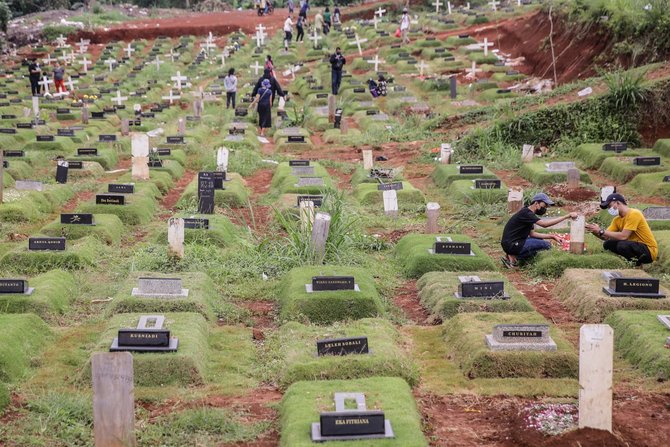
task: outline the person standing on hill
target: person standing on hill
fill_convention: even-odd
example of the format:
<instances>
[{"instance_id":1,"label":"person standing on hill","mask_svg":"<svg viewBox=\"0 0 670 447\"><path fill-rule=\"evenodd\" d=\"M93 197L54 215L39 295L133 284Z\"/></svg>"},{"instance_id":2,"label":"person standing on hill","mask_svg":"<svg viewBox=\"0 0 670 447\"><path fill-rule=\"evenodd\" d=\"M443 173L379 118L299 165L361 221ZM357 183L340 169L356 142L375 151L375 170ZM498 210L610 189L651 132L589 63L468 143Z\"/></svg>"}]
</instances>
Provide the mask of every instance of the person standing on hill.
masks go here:
<instances>
[{"instance_id":1,"label":"person standing on hill","mask_svg":"<svg viewBox=\"0 0 670 447\"><path fill-rule=\"evenodd\" d=\"M39 82L42 72L38 62L37 62L36 58L32 58L28 67L29 73L29 78L31 86L31 91L33 96L38 96L40 93L40 89Z\"/></svg>"},{"instance_id":2,"label":"person standing on hill","mask_svg":"<svg viewBox=\"0 0 670 447\"><path fill-rule=\"evenodd\" d=\"M310 8L308 1L309 0L305 0L303 4L302 2L301 8L299 14L299 16L303 18L305 22L307 19L307 13Z\"/></svg>"},{"instance_id":3,"label":"person standing on hill","mask_svg":"<svg viewBox=\"0 0 670 447\"><path fill-rule=\"evenodd\" d=\"M288 0L287 3L287 4L289 15L292 15L294 11L294 1L292 0Z\"/></svg>"},{"instance_id":4,"label":"person standing on hill","mask_svg":"<svg viewBox=\"0 0 670 447\"><path fill-rule=\"evenodd\" d=\"M552 239L562 243L559 235L539 233L533 230L536 224L544 228L550 227L569 218L575 220L578 214L573 212L563 216L550 219L540 219L546 212L548 207L555 204L545 193L539 193L532 198L530 205L522 208L510 218L504 228L501 243L505 255L501 260L507 268L514 268L518 266L518 260L528 260L541 251L550 249L551 245L547 240Z\"/></svg>"},{"instance_id":5,"label":"person standing on hill","mask_svg":"<svg viewBox=\"0 0 670 447\"><path fill-rule=\"evenodd\" d=\"M326 7L324 12L323 19L324 20L323 27L323 31L326 36L329 32L330 28L332 24L331 21L331 15L330 11L328 7Z\"/></svg>"},{"instance_id":6,"label":"person standing on hill","mask_svg":"<svg viewBox=\"0 0 670 447\"><path fill-rule=\"evenodd\" d=\"M402 44L409 44L410 42L408 35L410 26L410 20L407 8L404 8L400 24L400 28L402 39Z\"/></svg>"},{"instance_id":7,"label":"person standing on hill","mask_svg":"<svg viewBox=\"0 0 670 447\"><path fill-rule=\"evenodd\" d=\"M601 202L600 207L607 210L614 218L607 229L601 228L596 224L586 224L585 228L597 237L604 241L603 248L623 257L627 260L634 262L637 266L650 263L656 260L658 253L658 244L643 214L640 210L628 207L627 203L623 195L616 193L608 195L605 201Z\"/></svg>"},{"instance_id":8,"label":"person standing on hill","mask_svg":"<svg viewBox=\"0 0 670 447\"><path fill-rule=\"evenodd\" d=\"M342 73L343 67L346 63L346 59L341 53L341 48L337 47L335 53L331 55L330 60L331 67L332 85L332 92L333 96L338 94L342 78Z\"/></svg>"},{"instance_id":9,"label":"person standing on hill","mask_svg":"<svg viewBox=\"0 0 670 447\"><path fill-rule=\"evenodd\" d=\"M269 70L272 77L275 77L274 68L274 67L271 55L267 55L266 58L266 60L264 68L265 70Z\"/></svg>"},{"instance_id":10,"label":"person standing on hill","mask_svg":"<svg viewBox=\"0 0 670 447\"><path fill-rule=\"evenodd\" d=\"M263 75L259 79L256 84L252 92L252 97L255 97L262 86L264 80L268 80L270 83L270 87L272 94L271 101L274 105L275 96L285 97L285 94L280 85L274 76L270 72L268 69L265 69Z\"/></svg>"},{"instance_id":11,"label":"person standing on hill","mask_svg":"<svg viewBox=\"0 0 670 447\"><path fill-rule=\"evenodd\" d=\"M234 68L230 68L227 75L224 79L224 87L226 91L226 108L228 109L232 103L233 110L236 106L237 79L236 77Z\"/></svg>"},{"instance_id":12,"label":"person standing on hill","mask_svg":"<svg viewBox=\"0 0 670 447\"><path fill-rule=\"evenodd\" d=\"M285 47L285 51L288 52L288 48L290 43L292 39L292 30L293 24L291 15L289 15L286 20L285 20L283 29L285 33L285 37L284 41Z\"/></svg>"},{"instance_id":13,"label":"person standing on hill","mask_svg":"<svg viewBox=\"0 0 670 447\"><path fill-rule=\"evenodd\" d=\"M57 93L65 92L66 90L64 82L64 76L65 70L57 61L54 67L53 74L56 94Z\"/></svg>"},{"instance_id":14,"label":"person standing on hill","mask_svg":"<svg viewBox=\"0 0 670 447\"><path fill-rule=\"evenodd\" d=\"M259 136L264 139L266 129L271 128L271 116L272 94L271 83L269 79L263 79L261 86L258 90L255 98L250 107L251 108L254 104L258 104L257 109L259 121Z\"/></svg>"},{"instance_id":15,"label":"person standing on hill","mask_svg":"<svg viewBox=\"0 0 670 447\"><path fill-rule=\"evenodd\" d=\"M302 44L304 37L304 26L305 20L303 16L299 16L296 23L297 34L296 37L296 42L301 42Z\"/></svg>"}]
</instances>

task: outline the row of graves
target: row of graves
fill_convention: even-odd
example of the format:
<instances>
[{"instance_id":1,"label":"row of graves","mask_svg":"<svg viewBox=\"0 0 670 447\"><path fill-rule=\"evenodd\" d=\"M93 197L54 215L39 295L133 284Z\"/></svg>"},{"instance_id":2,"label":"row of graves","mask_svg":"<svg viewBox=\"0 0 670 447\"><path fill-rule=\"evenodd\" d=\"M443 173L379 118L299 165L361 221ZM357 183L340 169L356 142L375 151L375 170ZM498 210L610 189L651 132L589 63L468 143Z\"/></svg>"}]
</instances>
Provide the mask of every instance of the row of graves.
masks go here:
<instances>
[{"instance_id":1,"label":"row of graves","mask_svg":"<svg viewBox=\"0 0 670 447\"><path fill-rule=\"evenodd\" d=\"M151 244L180 260L208 247L223 250L244 242L246 233L225 216L224 209L245 207L251 194L237 171L246 157L262 158L251 115L245 107L259 71L258 61L269 48L280 49L281 37L264 40L262 28L254 40L234 33L220 56L212 37L109 45L98 61L76 78L92 100L74 101L74 95L30 98L18 71L11 70L2 86L12 103L2 106L2 127L16 132L2 132L6 183L0 217L6 223L47 224L3 254L0 265L9 274L0 281L1 319L8 330L0 335L13 363L0 363L0 401L7 388L23 380L31 358L44 350L54 334L48 325L67 315L80 290L79 271L94 271L105 254L122 248L125 233L155 223L161 200L184 177L187 167L197 172L179 195L176 212L160 225ZM403 178L401 169L365 150L351 178L353 198L362 206L374 205L390 219L426 212L426 231L403 236L392 253L405 279L416 279L422 306L437 320L443 320L443 341L449 358L439 358L439 366L466 380L494 388L501 378L521 388L531 383L549 395L580 395L580 425L611 430L611 375L613 331L617 349L647 375L667 378L668 297L659 279L628 268L616 258L597 251L597 243L584 237L584 219L569 227L571 251L537 261L575 266L566 259L594 259L591 266L561 270L555 293L583 323L579 354L560 329L540 315L528 300L498 272L496 263L467 235L442 233L438 224L440 206ZM267 338L276 381L285 393L281 405L281 444L294 447L331 440L352 441L346 445L428 446L411 388L420 381L418 364L404 349L375 275L365 268L317 264L294 268L283 276L277 289L280 327ZM82 388L92 387L96 442L134 438L134 393L147 396L153 388L168 386L183 389L211 384L212 338L221 336L215 322L243 312L238 304L220 293L212 278L202 271L171 273L134 270L121 281L103 311L104 327L93 344L91 360L79 366ZM358 132L394 125L394 120L381 109L408 95L402 82L393 83L388 103L371 102L359 76L344 74L341 107L332 107L328 91L328 66L295 69L310 50L291 49L286 56L292 101L314 107L315 115L299 125L279 125L273 134L278 160L267 197L280 203L311 235L311 248L317 261L323 259L331 220L327 207L335 182L322 162L309 158L313 132L323 132L325 142L340 142ZM617 143L577 149L576 161L538 161L524 150L522 175L538 187L556 181L588 186L588 169L598 169L619 184L662 184L670 174L662 168L666 142L660 140L653 150L634 150ZM457 163L459 154L444 144L432 178L447 200L466 204L508 202L512 213L523 203L523 191L511 190L484 165ZM230 64L247 67L239 72L240 107L223 111L221 78ZM131 172L120 172L112 181L88 183L92 196L78 202L75 209L63 209L87 180L105 178L126 160ZM7 341L29 332L30 348L21 350ZM345 114L354 117L360 129L342 129ZM645 211L662 226L668 211ZM325 39L350 38L345 27ZM110 414L125 415L116 425L106 424ZM296 117L278 112L277 118L295 124ZM641 357L638 342L650 348Z\"/></svg>"}]
</instances>

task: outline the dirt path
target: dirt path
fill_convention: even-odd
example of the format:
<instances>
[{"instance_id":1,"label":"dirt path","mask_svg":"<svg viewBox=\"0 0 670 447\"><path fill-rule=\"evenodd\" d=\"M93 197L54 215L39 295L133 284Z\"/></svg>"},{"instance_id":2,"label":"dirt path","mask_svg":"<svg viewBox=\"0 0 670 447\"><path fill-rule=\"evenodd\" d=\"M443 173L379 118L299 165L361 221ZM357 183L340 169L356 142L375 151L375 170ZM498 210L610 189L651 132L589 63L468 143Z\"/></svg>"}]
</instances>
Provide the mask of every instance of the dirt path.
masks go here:
<instances>
[{"instance_id":1,"label":"dirt path","mask_svg":"<svg viewBox=\"0 0 670 447\"><path fill-rule=\"evenodd\" d=\"M414 324L420 325L437 324L442 322L438 320L432 321L430 315L421 304L419 299L418 292L416 285L416 280L409 280L404 282L401 286L397 288L392 300L394 305L403 311L406 317Z\"/></svg>"}]
</instances>

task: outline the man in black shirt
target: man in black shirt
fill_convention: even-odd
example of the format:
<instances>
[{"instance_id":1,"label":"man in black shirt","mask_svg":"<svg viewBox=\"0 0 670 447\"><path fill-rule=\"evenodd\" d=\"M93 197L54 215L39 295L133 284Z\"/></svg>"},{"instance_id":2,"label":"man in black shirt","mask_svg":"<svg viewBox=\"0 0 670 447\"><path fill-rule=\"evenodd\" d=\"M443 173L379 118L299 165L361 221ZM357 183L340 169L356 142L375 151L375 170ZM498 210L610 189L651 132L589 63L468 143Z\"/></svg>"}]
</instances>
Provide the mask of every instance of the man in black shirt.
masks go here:
<instances>
[{"instance_id":1,"label":"man in black shirt","mask_svg":"<svg viewBox=\"0 0 670 447\"><path fill-rule=\"evenodd\" d=\"M285 94L276 78L272 74L270 69L266 68L263 75L259 78L256 84L253 89L251 97L255 98L259 90L264 79L268 79L270 81L271 85L272 96L271 101L274 105L275 96L277 95L283 98L285 97Z\"/></svg>"},{"instance_id":2,"label":"man in black shirt","mask_svg":"<svg viewBox=\"0 0 670 447\"><path fill-rule=\"evenodd\" d=\"M41 69L35 58L32 58L28 67L29 73L29 78L31 86L32 95L35 96L39 95L40 91L39 85L38 83L40 79L41 75Z\"/></svg>"},{"instance_id":3,"label":"man in black shirt","mask_svg":"<svg viewBox=\"0 0 670 447\"><path fill-rule=\"evenodd\" d=\"M342 78L342 71L343 67L346 63L346 58L342 55L340 46L336 48L336 53L332 54L330 58L332 81L332 92L333 96L338 94Z\"/></svg>"},{"instance_id":4,"label":"man in black shirt","mask_svg":"<svg viewBox=\"0 0 670 447\"><path fill-rule=\"evenodd\" d=\"M510 269L518 265L518 260L525 260L533 257L540 251L549 249L552 245L546 240L551 239L561 242L561 238L557 235L537 233L533 230L535 224L545 228L555 225L569 218L576 219L577 213L571 213L557 218L541 220L538 216L545 214L548 207L555 204L545 193L539 193L532 198L529 206L524 207L511 217L504 228L501 245L506 255L502 259L503 264Z\"/></svg>"}]
</instances>

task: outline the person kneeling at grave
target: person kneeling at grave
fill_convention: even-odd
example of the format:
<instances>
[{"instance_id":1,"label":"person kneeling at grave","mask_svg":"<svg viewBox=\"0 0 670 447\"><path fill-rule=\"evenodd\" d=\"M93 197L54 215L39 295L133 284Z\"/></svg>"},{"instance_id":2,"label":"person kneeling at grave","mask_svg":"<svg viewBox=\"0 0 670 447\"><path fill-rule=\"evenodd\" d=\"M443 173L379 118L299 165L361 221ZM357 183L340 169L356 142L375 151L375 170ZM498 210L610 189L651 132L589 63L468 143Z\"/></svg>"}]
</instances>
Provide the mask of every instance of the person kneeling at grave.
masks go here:
<instances>
[{"instance_id":1,"label":"person kneeling at grave","mask_svg":"<svg viewBox=\"0 0 670 447\"><path fill-rule=\"evenodd\" d=\"M658 246L653 234L643 214L640 210L628 207L624 196L614 192L608 196L605 201L601 202L600 207L607 210L614 218L607 229L602 229L596 224L586 224L585 228L604 242L603 247L607 250L617 254L629 261L633 261L637 266L653 262L657 258Z\"/></svg>"},{"instance_id":2,"label":"person kneeling at grave","mask_svg":"<svg viewBox=\"0 0 670 447\"><path fill-rule=\"evenodd\" d=\"M569 218L576 219L577 213L571 213L551 219L540 219L546 212L548 207L555 204L545 193L538 193L531 200L530 205L522 208L509 219L503 231L501 245L505 254L501 259L506 268L513 268L518 266L518 261L528 260L541 251L551 249L551 244L547 241L552 239L558 242L562 242L560 236L553 234L544 234L534 231L534 226L537 225L544 228L553 226Z\"/></svg>"}]
</instances>

